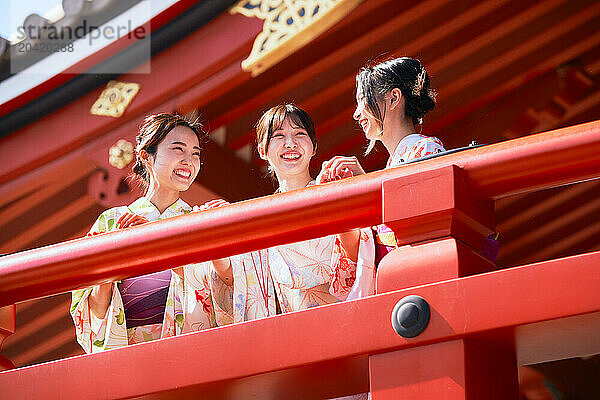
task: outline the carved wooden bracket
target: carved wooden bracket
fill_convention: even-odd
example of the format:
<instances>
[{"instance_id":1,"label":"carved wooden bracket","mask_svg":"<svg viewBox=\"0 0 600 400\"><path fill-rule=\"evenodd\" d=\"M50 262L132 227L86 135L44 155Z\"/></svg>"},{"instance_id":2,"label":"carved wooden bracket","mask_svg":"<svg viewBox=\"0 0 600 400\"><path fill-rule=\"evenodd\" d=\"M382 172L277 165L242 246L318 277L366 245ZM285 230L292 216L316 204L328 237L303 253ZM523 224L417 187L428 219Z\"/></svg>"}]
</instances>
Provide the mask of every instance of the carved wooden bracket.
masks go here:
<instances>
[{"instance_id":1,"label":"carved wooden bracket","mask_svg":"<svg viewBox=\"0 0 600 400\"><path fill-rule=\"evenodd\" d=\"M258 75L311 41L343 18L363 0L242 0L230 9L231 14L239 13L249 17L256 17L264 20L263 30L256 38L251 53L248 58L242 61L242 70L251 72L253 77Z\"/></svg>"},{"instance_id":2,"label":"carved wooden bracket","mask_svg":"<svg viewBox=\"0 0 600 400\"><path fill-rule=\"evenodd\" d=\"M98 203L107 208L129 204L142 195L141 191L133 184L129 182L127 178L129 174L129 170L120 170L112 167L110 170L99 170L89 176L88 185L88 194L95 199Z\"/></svg>"},{"instance_id":3,"label":"carved wooden bracket","mask_svg":"<svg viewBox=\"0 0 600 400\"><path fill-rule=\"evenodd\" d=\"M107 138L100 143L96 150L88 154L88 155L100 169L89 176L88 183L88 194L95 199L97 203L105 207L112 207L125 205L130 203L143 194L135 183L130 182L128 177L131 172L131 163L133 160L133 145L131 141L135 131L125 134L126 139L122 138L117 140L113 137Z\"/></svg>"}]
</instances>

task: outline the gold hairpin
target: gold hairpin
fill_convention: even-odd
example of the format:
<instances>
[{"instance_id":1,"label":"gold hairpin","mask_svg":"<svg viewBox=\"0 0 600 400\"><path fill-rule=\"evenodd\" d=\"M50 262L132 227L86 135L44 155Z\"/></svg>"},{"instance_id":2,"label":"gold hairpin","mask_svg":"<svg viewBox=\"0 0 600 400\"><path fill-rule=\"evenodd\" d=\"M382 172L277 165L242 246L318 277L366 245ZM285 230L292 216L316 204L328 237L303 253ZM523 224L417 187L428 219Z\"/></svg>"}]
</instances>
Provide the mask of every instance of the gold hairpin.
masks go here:
<instances>
[{"instance_id":1,"label":"gold hairpin","mask_svg":"<svg viewBox=\"0 0 600 400\"><path fill-rule=\"evenodd\" d=\"M417 78L414 85L413 84L412 92L413 96L418 96L423 88L425 81L426 72L424 68L422 67L421 66L421 71L417 77Z\"/></svg>"}]
</instances>

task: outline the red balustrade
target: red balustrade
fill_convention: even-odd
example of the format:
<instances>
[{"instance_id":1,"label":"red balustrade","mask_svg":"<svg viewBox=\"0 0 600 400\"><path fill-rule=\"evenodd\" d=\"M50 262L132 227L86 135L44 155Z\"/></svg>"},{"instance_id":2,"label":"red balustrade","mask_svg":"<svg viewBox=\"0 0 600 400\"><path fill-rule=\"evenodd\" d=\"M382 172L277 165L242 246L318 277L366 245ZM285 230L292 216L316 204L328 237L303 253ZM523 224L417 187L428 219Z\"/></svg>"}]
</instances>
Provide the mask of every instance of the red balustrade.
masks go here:
<instances>
[{"instance_id":1,"label":"red balustrade","mask_svg":"<svg viewBox=\"0 0 600 400\"><path fill-rule=\"evenodd\" d=\"M474 149L326 185L238 203L228 207L157 222L127 230L50 246L5 257L0 261L0 305L165 268L343 231L349 228L386 222L395 232L402 245L385 259L378 272L376 296L118 349L0 373L0 386L8 398L119 398L139 396L176 398L200 395L204 398L323 398L371 390L374 399L398 398L465 399L505 399L517 396L516 365L600 352L600 343L595 338L600 327L600 277L595 266L600 260L598 252L498 271L477 253L483 236L494 230L492 200L500 197L600 177L600 121ZM393 306L407 295L420 295L429 305L432 315L424 332L413 338L402 338L392 328Z\"/></svg>"}]
</instances>

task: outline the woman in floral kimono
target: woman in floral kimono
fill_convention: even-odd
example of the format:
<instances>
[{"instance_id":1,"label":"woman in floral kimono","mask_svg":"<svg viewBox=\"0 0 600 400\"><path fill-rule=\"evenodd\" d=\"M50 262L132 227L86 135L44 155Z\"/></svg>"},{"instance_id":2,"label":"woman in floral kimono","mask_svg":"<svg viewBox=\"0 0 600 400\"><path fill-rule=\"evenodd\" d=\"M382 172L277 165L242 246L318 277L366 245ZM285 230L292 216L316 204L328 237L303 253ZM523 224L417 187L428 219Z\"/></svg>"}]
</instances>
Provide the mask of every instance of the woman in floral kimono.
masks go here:
<instances>
[{"instance_id":1,"label":"woman in floral kimono","mask_svg":"<svg viewBox=\"0 0 600 400\"><path fill-rule=\"evenodd\" d=\"M282 245L259 251L230 257L234 279L233 318L236 322L284 313L345 300L355 280L356 263L374 262L358 258L358 230L286 245ZM307 187L316 184L309 174L309 163L316 151L316 137L313 122L305 111L292 104L284 104L272 108L263 114L256 127L259 156L267 161L279 184L276 194Z\"/></svg>"},{"instance_id":2,"label":"woman in floral kimono","mask_svg":"<svg viewBox=\"0 0 600 400\"><path fill-rule=\"evenodd\" d=\"M231 299L231 291L206 263L198 265L183 267L98 285L73 292L71 312L75 324L78 341L87 353L95 352L215 326L219 323L230 323L229 316L214 312L213 297L220 296ZM92 227L88 235L96 235L149 222L186 214L192 211L191 207L180 199L180 192L188 190L201 168L199 140L202 131L200 125L175 115L164 113L147 116L137 137L136 158L133 173L146 188L145 195L129 205L110 209L102 213ZM223 268L219 263L230 262L218 259L214 264ZM228 299L219 301L226 304Z\"/></svg>"},{"instance_id":3,"label":"woman in floral kimono","mask_svg":"<svg viewBox=\"0 0 600 400\"><path fill-rule=\"evenodd\" d=\"M390 155L386 168L399 166L409 161L445 151L440 139L419 134L422 129L423 117L435 107L436 92L430 86L430 79L425 69L418 60L407 57L401 57L384 62L371 67L363 67L356 78L356 96L357 106L353 116L357 120L370 144L367 149L368 154L377 142L381 141ZM317 179L319 184L365 173L356 157L336 156L323 164L322 170ZM375 266L389 252L397 247L394 234L385 224L375 227ZM357 270L357 281L350 298L362 297L374 293L374 282L375 270L362 270Z\"/></svg>"}]
</instances>

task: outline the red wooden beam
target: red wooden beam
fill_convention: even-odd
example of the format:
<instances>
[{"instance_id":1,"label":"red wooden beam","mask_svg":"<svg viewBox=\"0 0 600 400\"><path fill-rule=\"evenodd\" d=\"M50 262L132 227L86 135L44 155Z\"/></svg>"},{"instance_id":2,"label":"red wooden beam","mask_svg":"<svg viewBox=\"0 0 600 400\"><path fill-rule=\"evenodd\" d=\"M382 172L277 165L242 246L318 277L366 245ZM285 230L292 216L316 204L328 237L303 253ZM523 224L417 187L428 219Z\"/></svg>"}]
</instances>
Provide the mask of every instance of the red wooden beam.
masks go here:
<instances>
[{"instance_id":1,"label":"red wooden beam","mask_svg":"<svg viewBox=\"0 0 600 400\"><path fill-rule=\"evenodd\" d=\"M381 187L385 180L404 177L410 181L416 173L456 165L463 170L473 196L489 199L571 183L600 176L600 121L572 127L469 150L329 184L243 202L227 207L170 219L95 237L62 243L0 258L0 306L31 298L62 292L96 283L154 272L169 266L175 266L317 237L361 226L367 226L381 222Z\"/></svg>"},{"instance_id":2,"label":"red wooden beam","mask_svg":"<svg viewBox=\"0 0 600 400\"><path fill-rule=\"evenodd\" d=\"M324 398L367 389L366 355L416 348L463 338L474 338L487 333L533 327L546 338L539 344L535 335L520 334L516 335L516 347L521 359L536 362L536 356L553 350L554 357L567 357L588 352L600 352L600 341L575 341L555 345L560 333L552 327L563 319L579 329L571 335L593 335L600 318L599 286L600 276L597 272L599 252L436 283L321 307L165 339L91 355L82 356L0 373L0 385L6 398L120 398L147 395L164 398L202 394L206 398L240 398L265 397L265 391L273 398ZM429 325L421 335L407 340L398 336L391 327L390 316L395 303L406 295L418 295L426 299L432 311ZM326 386L308 387L307 381L326 381ZM327 374L325 379L314 379L317 372ZM345 373L335 374L336 366ZM588 325L576 324L587 320Z\"/></svg>"}]
</instances>

